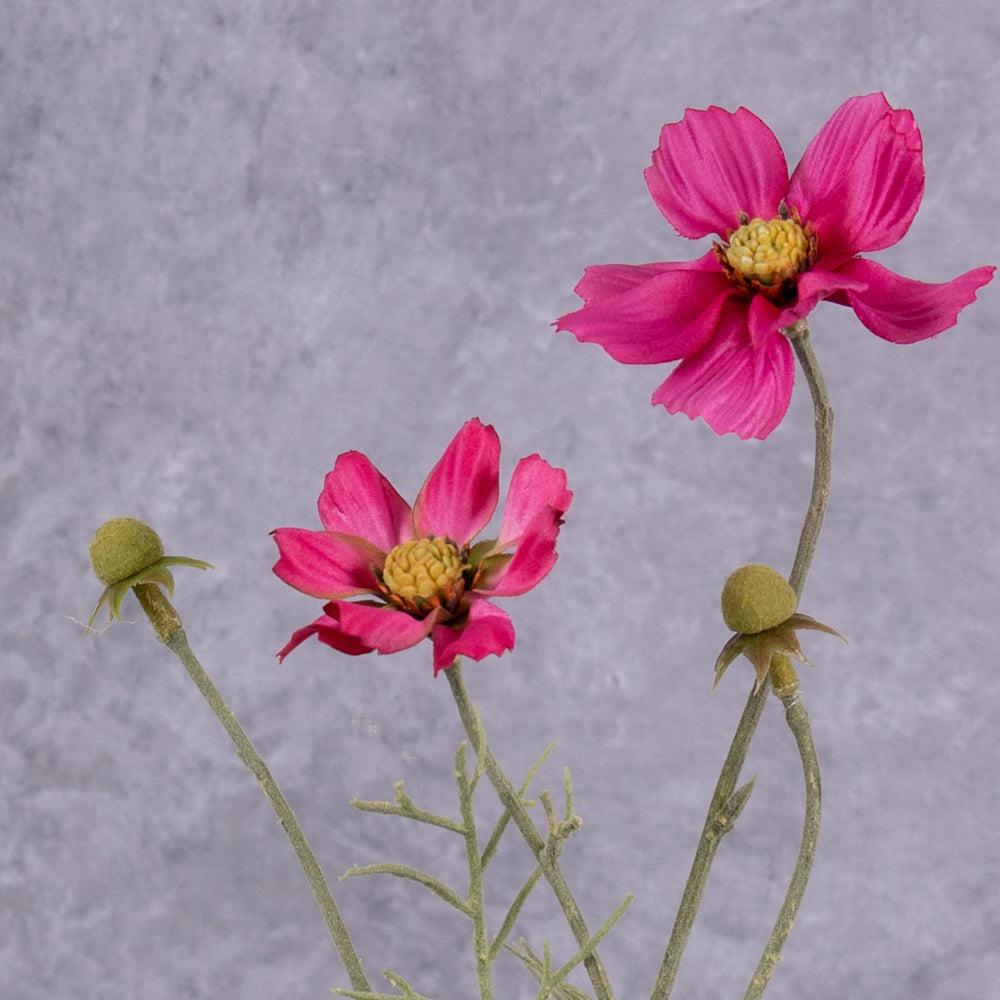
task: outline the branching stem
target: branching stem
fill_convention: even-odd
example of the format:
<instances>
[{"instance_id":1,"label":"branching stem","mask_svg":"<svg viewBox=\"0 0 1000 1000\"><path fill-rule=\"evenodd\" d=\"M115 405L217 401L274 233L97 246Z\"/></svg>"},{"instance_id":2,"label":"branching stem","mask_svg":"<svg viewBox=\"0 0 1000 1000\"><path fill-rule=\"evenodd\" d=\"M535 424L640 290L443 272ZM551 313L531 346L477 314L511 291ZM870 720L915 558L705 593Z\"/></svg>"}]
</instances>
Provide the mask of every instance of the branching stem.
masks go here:
<instances>
[{"instance_id":1,"label":"branching stem","mask_svg":"<svg viewBox=\"0 0 1000 1000\"><path fill-rule=\"evenodd\" d=\"M581 911L571 892L554 853L546 850L547 839L541 836L522 802L517 790L503 771L488 745L480 746L481 727L464 682L460 660L456 660L446 673L463 727L502 803L530 848L550 885L563 911L574 937L581 949L587 947L592 938ZM615 1000L607 976L595 949L591 950L583 962L594 989L597 1000Z\"/></svg>"}]
</instances>

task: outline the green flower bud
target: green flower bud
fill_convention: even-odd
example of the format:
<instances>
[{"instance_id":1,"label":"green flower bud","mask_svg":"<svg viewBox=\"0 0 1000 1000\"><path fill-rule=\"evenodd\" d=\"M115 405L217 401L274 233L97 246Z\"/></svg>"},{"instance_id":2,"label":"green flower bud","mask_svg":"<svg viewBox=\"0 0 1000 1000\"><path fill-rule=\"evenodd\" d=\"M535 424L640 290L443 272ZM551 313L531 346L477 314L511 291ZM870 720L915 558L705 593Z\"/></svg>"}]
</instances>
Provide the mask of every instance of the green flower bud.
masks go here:
<instances>
[{"instance_id":1,"label":"green flower bud","mask_svg":"<svg viewBox=\"0 0 1000 1000\"><path fill-rule=\"evenodd\" d=\"M739 568L728 577L723 588L721 598L722 615L727 626L735 632L743 634L755 634L772 628L788 620L795 612L797 604L797 596L788 582L779 572L768 566L757 564L751 564Z\"/></svg>"},{"instance_id":2,"label":"green flower bud","mask_svg":"<svg viewBox=\"0 0 1000 1000\"><path fill-rule=\"evenodd\" d=\"M163 641L167 641L158 618L152 613L163 606L170 609L170 625L180 628L180 620L158 588L164 588L172 596L175 584L169 568L180 565L203 569L212 568L210 563L184 556L166 556L161 539L149 525L130 517L118 517L105 522L95 533L88 549L94 573L106 586L96 605L88 623L88 628L92 626L101 608L107 604L111 621L118 619L124 598L133 588Z\"/></svg>"},{"instance_id":3,"label":"green flower bud","mask_svg":"<svg viewBox=\"0 0 1000 1000\"><path fill-rule=\"evenodd\" d=\"M165 551L161 540L155 531L146 523L130 517L118 517L105 522L95 533L89 547L90 560L96 576L109 587L131 577L162 559Z\"/></svg>"}]
</instances>

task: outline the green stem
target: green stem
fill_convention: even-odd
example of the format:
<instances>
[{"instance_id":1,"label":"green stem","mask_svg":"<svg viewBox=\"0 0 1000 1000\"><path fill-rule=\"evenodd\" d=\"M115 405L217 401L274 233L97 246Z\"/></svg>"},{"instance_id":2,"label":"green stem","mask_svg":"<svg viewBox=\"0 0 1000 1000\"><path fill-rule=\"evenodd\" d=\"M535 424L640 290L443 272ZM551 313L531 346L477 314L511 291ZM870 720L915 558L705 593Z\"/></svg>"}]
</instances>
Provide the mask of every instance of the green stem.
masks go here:
<instances>
[{"instance_id":1,"label":"green stem","mask_svg":"<svg viewBox=\"0 0 1000 1000\"><path fill-rule=\"evenodd\" d=\"M792 927L807 886L818 842L821 812L821 783L819 765L808 716L799 694L795 693L783 698L787 722L796 740L802 764L806 791L805 821L799 851L788 890L776 922L744 996L744 1000L760 1000L781 957L783 947Z\"/></svg>"},{"instance_id":2,"label":"green stem","mask_svg":"<svg viewBox=\"0 0 1000 1000\"><path fill-rule=\"evenodd\" d=\"M370 986L341 915L327 884L321 868L291 808L258 752L215 685L191 650L179 617L160 587L155 584L140 584L134 588L136 596L150 620L158 637L179 659L231 739L240 758L253 775L270 802L297 856L325 919L332 940L355 991L371 991Z\"/></svg>"},{"instance_id":3,"label":"green stem","mask_svg":"<svg viewBox=\"0 0 1000 1000\"><path fill-rule=\"evenodd\" d=\"M721 838L716 820L725 803L735 790L751 741L760 719L771 686L766 679L758 691L752 691L740 719L712 797L708 812L671 934L651 996L651 1000L667 1000L675 983L686 944L697 915L700 903Z\"/></svg>"},{"instance_id":4,"label":"green stem","mask_svg":"<svg viewBox=\"0 0 1000 1000\"><path fill-rule=\"evenodd\" d=\"M769 679L756 692L752 690L740 719L711 800L707 816L677 914L650 1000L668 1000L674 987L682 956L688 940L721 838L717 830L716 817L735 789L754 734L759 723L770 686ZM809 338L809 331L803 319L785 331L798 358L813 401L815 429L815 458L811 497L805 516L789 581L797 595L801 596L815 551L829 496L831 473L833 413L827 388Z\"/></svg>"},{"instance_id":5,"label":"green stem","mask_svg":"<svg viewBox=\"0 0 1000 1000\"><path fill-rule=\"evenodd\" d=\"M479 743L481 732L473 706L464 683L460 660L456 660L446 673L463 726L477 754L481 756L486 772L500 799L534 855L561 907L576 941L582 949L592 939L582 913L569 888L554 853L545 850L546 841L539 833L523 804L517 790L503 771L488 745L480 747ZM598 1000L613 1000L613 994L603 966L595 950L589 954L584 963Z\"/></svg>"},{"instance_id":6,"label":"green stem","mask_svg":"<svg viewBox=\"0 0 1000 1000\"><path fill-rule=\"evenodd\" d=\"M789 581L796 594L801 597L823 523L829 495L832 469L833 412L827 387L811 342L808 329L803 319L787 331L809 387L814 406L815 440L814 475L810 501L804 521Z\"/></svg>"},{"instance_id":7,"label":"green stem","mask_svg":"<svg viewBox=\"0 0 1000 1000\"><path fill-rule=\"evenodd\" d=\"M489 936L486 924L481 857L472 805L473 789L466 772L465 761L465 747L463 742L456 757L456 778L458 783L462 817L465 835L469 882L468 902L473 922L473 949L476 963L477 979L481 1000L493 1000L494 995L492 978Z\"/></svg>"}]
</instances>

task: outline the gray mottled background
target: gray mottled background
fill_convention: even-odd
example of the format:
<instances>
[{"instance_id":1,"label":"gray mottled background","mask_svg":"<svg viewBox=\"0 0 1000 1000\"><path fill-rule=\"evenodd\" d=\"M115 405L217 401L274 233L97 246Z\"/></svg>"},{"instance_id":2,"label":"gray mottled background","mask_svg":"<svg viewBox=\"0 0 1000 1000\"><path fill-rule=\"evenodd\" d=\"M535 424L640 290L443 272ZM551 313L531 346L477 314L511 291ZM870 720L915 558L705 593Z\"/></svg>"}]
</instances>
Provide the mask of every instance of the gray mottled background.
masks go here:
<instances>
[{"instance_id":1,"label":"gray mottled background","mask_svg":"<svg viewBox=\"0 0 1000 1000\"><path fill-rule=\"evenodd\" d=\"M91 638L79 626L99 593L85 557L92 528L120 512L152 520L172 551L212 559L214 573L178 572L178 603L195 646L271 764L332 876L354 863L395 859L462 881L463 849L446 834L350 810L349 797L385 798L400 777L420 802L452 810L451 757L460 732L446 684L431 678L428 646L391 657L348 659L312 642L279 669L272 654L317 606L272 577L272 527L317 524L313 502L335 455L351 447L367 451L409 497L462 421L477 413L500 429L506 477L517 457L537 450L568 469L575 492L556 570L533 595L507 602L519 632L517 653L467 671L501 761L518 773L553 736L559 747L541 782L558 789L561 764L572 766L584 825L563 860L594 925L631 889L638 900L602 950L622 1000L647 996L711 791L750 679L744 664L711 696L711 663L726 634L715 609L722 578L746 560L789 566L810 480L812 432L808 395L799 386L786 421L766 443L745 443L647 404L665 370L627 368L549 328L586 263L693 256L653 207L640 176L661 125L690 106L747 104L772 124L793 161L842 98L877 89L915 112L926 142L927 195L908 237L882 258L910 276L937 281L996 259L1000 27L990 3L765 2L427 2L6 0L0 4L0 225L3 233L0 533L0 994L5 1000L318 999L345 981L303 877L268 807L180 667L136 619ZM803 608L843 629L851 645L814 636L806 690L825 771L825 828L812 885L771 992L790 1000L995 1000L1000 994L997 609L998 295L990 286L952 332L907 349L871 337L847 310L824 304L812 322L838 414L834 497ZM759 785L736 833L724 843L677 988L679 1000L740 996L781 898L798 840L803 795L793 746L776 703L770 705L748 765ZM467 925L417 886L375 879L334 884L370 972L392 966L437 1000L474 995ZM527 907L521 929L567 958L571 944L544 886ZM512 835L488 889L495 926L531 858ZM521 970L507 958L498 967L502 1000L535 995Z\"/></svg>"}]
</instances>

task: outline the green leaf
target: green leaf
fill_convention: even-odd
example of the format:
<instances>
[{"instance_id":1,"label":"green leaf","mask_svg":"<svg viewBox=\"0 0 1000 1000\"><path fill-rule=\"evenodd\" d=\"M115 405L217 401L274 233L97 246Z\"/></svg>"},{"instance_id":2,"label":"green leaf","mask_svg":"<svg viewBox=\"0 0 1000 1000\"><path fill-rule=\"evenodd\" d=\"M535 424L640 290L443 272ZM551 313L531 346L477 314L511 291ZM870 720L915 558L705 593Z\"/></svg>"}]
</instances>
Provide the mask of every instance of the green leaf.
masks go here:
<instances>
[{"instance_id":1,"label":"green leaf","mask_svg":"<svg viewBox=\"0 0 1000 1000\"><path fill-rule=\"evenodd\" d=\"M471 918L473 914L470 905L441 880L421 870L408 866L391 863L383 863L363 866L358 866L348 869L341 878L353 877L377 874L389 874L421 884L447 903Z\"/></svg>"}]
</instances>

